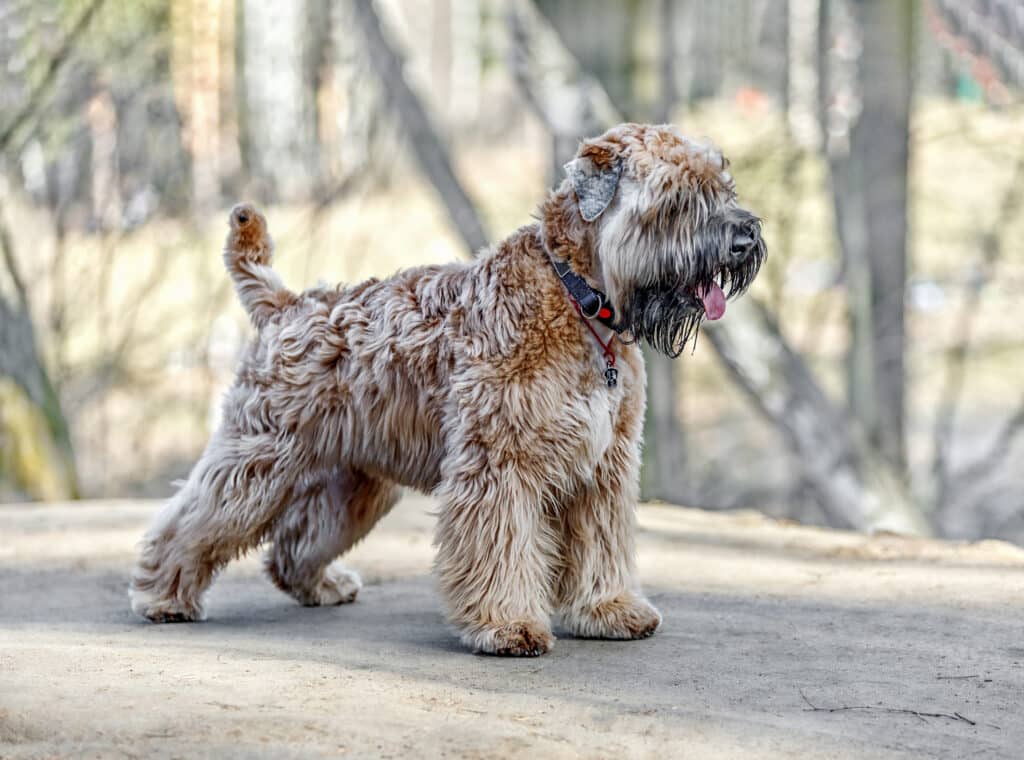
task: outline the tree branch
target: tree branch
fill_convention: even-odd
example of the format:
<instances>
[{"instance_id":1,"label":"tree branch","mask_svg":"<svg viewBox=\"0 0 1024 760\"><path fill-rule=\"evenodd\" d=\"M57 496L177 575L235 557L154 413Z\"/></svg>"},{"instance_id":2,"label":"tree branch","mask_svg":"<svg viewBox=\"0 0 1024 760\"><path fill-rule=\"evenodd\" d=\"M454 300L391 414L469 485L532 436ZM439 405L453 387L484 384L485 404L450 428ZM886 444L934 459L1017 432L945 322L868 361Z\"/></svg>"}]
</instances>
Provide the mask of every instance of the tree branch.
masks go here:
<instances>
[{"instance_id":1,"label":"tree branch","mask_svg":"<svg viewBox=\"0 0 1024 760\"><path fill-rule=\"evenodd\" d=\"M446 146L440 138L419 98L410 87L404 75L404 60L395 47L386 37L372 0L354 0L355 16L363 34L367 52L372 66L382 81L388 101L394 110L409 138L418 161L449 212L450 217L471 256L488 245L488 235L474 205L456 175Z\"/></svg>"},{"instance_id":2,"label":"tree branch","mask_svg":"<svg viewBox=\"0 0 1024 760\"><path fill-rule=\"evenodd\" d=\"M709 324L704 330L730 375L757 408L782 435L808 483L812 486L822 508L835 526L927 535L929 528L903 482L864 440L851 420L831 402L800 355L788 344L768 310L749 295L730 307L731 321Z\"/></svg>"},{"instance_id":3,"label":"tree branch","mask_svg":"<svg viewBox=\"0 0 1024 760\"><path fill-rule=\"evenodd\" d=\"M2 208L0 208L0 243L3 247L3 257L14 281L20 303L17 309L11 308L0 293L0 377L8 377L23 390L28 399L42 411L61 462L63 490L69 498L78 498L78 487L69 428L58 396L40 358L27 295L16 266L16 257L11 236L3 219Z\"/></svg>"},{"instance_id":4,"label":"tree branch","mask_svg":"<svg viewBox=\"0 0 1024 760\"><path fill-rule=\"evenodd\" d=\"M14 251L13 241L8 227L3 218L3 207L0 203L0 249L2 253L4 263L13 285L18 303L18 309L22 312L27 313L29 309L27 291ZM0 300L4 296L0 292Z\"/></svg>"},{"instance_id":5,"label":"tree branch","mask_svg":"<svg viewBox=\"0 0 1024 760\"><path fill-rule=\"evenodd\" d=\"M991 281L1005 247L1002 232L1016 216L1024 199L1024 149L1018 153L1010 181L1000 201L995 221L978 236L981 255L978 273L967 286L967 292L956 323L960 327L948 360L933 433L933 455L931 469L935 483L934 509L938 514L949 501L952 481L949 460L956 419L966 380L967 362L974 336L975 316L978 312L983 291ZM987 466L985 460L980 460L961 472L960 477L969 473L974 481L980 474L993 471L994 467ZM1008 427L1010 439L1014 436L1012 420Z\"/></svg>"},{"instance_id":6,"label":"tree branch","mask_svg":"<svg viewBox=\"0 0 1024 760\"><path fill-rule=\"evenodd\" d=\"M986 478L999 467L1008 455L1015 441L1016 436L1024 431L1024 395L1021 401L1013 415L1005 421L1002 427L994 438L992 443L983 455L956 473L953 480L964 483L968 487Z\"/></svg>"},{"instance_id":7,"label":"tree branch","mask_svg":"<svg viewBox=\"0 0 1024 760\"><path fill-rule=\"evenodd\" d=\"M76 21L47 65L45 73L22 107L0 131L0 152L3 152L14 135L27 120L31 118L39 107L46 93L52 85L60 69L69 58L75 46L94 16L104 4L105 0L93 0Z\"/></svg>"}]
</instances>

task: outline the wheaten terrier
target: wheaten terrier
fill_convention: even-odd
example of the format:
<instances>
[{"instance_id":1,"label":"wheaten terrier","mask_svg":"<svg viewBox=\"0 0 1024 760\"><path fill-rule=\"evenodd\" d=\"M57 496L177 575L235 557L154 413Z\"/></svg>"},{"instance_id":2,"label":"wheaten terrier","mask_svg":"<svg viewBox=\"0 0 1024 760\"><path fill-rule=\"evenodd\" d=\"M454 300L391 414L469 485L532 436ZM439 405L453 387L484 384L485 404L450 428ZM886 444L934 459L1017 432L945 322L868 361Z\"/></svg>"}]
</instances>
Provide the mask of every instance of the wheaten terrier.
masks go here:
<instances>
[{"instance_id":1,"label":"wheaten terrier","mask_svg":"<svg viewBox=\"0 0 1024 760\"><path fill-rule=\"evenodd\" d=\"M704 318L720 318L727 298L749 286L766 254L758 218L739 206L727 162L713 144L687 139L673 127L625 124L582 144L562 183L540 206L539 222L523 227L472 262L412 268L385 279L293 294L269 268L272 246L263 217L247 204L233 209L224 259L257 332L224 403L223 421L185 483L156 518L145 539L131 585L133 609L154 622L201 620L202 595L224 563L267 540L266 569L275 584L307 606L352 602L361 586L358 576L333 561L360 540L395 503L400 485L432 494L439 506L436 571L450 620L473 651L533 656L552 649L552 614L575 636L617 639L647 638L662 620L639 590L633 551L646 376L638 339L669 355L677 356Z\"/></svg>"}]
</instances>

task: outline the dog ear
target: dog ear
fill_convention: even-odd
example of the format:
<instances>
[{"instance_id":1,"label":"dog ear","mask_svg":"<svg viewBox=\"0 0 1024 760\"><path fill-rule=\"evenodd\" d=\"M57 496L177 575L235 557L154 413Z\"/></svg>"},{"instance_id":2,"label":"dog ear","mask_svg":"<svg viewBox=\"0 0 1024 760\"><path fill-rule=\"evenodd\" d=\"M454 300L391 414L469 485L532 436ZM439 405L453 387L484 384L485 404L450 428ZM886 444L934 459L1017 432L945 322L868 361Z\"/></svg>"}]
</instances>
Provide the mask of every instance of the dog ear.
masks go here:
<instances>
[{"instance_id":1,"label":"dog ear","mask_svg":"<svg viewBox=\"0 0 1024 760\"><path fill-rule=\"evenodd\" d=\"M564 165L567 176L571 181L578 200L578 205L582 218L588 222L594 221L605 211L612 201L622 173L623 165L621 158L611 156L604 152L596 161L585 149L580 156Z\"/></svg>"}]
</instances>

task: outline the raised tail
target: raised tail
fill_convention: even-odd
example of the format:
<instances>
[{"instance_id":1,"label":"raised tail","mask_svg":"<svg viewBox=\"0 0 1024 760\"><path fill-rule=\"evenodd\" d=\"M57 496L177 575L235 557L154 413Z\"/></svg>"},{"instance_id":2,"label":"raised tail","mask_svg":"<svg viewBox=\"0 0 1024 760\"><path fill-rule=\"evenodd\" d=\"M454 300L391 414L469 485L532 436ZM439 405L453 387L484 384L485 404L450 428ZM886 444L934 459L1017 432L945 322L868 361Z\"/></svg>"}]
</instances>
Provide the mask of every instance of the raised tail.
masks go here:
<instances>
[{"instance_id":1,"label":"raised tail","mask_svg":"<svg viewBox=\"0 0 1024 760\"><path fill-rule=\"evenodd\" d=\"M223 254L225 265L235 283L237 293L252 322L257 328L261 328L297 299L296 295L286 288L276 273L270 266L273 254L273 242L268 234L266 219L250 204L244 203L235 206L232 210L229 219L230 230Z\"/></svg>"}]
</instances>

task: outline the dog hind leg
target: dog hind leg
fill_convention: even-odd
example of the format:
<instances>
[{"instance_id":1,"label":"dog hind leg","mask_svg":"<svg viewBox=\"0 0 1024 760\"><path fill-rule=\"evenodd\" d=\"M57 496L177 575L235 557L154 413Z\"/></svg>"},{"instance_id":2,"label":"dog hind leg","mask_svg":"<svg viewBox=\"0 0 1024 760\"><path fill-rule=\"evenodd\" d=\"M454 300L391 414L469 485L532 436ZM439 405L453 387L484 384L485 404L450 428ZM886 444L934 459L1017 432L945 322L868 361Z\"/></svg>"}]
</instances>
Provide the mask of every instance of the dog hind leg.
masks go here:
<instances>
[{"instance_id":1,"label":"dog hind leg","mask_svg":"<svg viewBox=\"0 0 1024 760\"><path fill-rule=\"evenodd\" d=\"M271 530L272 544L265 557L265 567L274 584L306 606L332 605L353 602L362 585L358 574L334 561L365 536L381 517L388 513L397 500L399 491L392 483L349 468L342 468L310 483L283 512Z\"/></svg>"},{"instance_id":2,"label":"dog hind leg","mask_svg":"<svg viewBox=\"0 0 1024 760\"><path fill-rule=\"evenodd\" d=\"M244 435L222 431L215 434L184 486L158 514L146 535L131 581L132 610L154 622L183 622L203 619L202 595L222 566L260 541L290 497L295 473L304 469L298 446L291 438L270 433Z\"/></svg>"}]
</instances>

